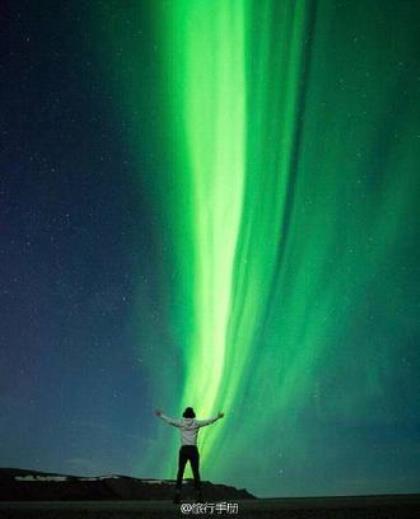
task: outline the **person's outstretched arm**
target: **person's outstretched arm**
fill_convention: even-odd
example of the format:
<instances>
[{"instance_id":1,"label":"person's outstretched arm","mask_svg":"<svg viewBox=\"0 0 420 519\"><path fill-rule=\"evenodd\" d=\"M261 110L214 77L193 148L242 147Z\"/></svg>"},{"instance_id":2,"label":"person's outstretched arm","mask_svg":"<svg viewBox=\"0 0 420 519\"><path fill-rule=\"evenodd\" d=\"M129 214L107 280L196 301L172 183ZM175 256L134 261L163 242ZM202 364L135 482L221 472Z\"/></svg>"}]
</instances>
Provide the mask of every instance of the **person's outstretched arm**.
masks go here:
<instances>
[{"instance_id":1,"label":"person's outstretched arm","mask_svg":"<svg viewBox=\"0 0 420 519\"><path fill-rule=\"evenodd\" d=\"M197 423L199 427L202 427L210 424L213 423L224 416L224 413L220 412L219 411L218 415L212 418L201 420L196 420L196 424Z\"/></svg>"},{"instance_id":2,"label":"person's outstretched arm","mask_svg":"<svg viewBox=\"0 0 420 519\"><path fill-rule=\"evenodd\" d=\"M159 410L155 410L155 414L159 417L161 418L169 424L175 426L175 427L179 427L182 425L181 421L171 418L162 413L163 412Z\"/></svg>"}]
</instances>

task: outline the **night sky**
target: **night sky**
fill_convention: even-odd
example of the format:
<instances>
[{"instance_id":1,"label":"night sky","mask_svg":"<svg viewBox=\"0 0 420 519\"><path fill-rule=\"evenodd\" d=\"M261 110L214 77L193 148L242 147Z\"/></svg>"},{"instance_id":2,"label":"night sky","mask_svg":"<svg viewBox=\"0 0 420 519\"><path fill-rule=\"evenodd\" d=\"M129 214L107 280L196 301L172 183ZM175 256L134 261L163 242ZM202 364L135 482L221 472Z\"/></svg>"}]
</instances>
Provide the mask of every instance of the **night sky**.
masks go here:
<instances>
[{"instance_id":1,"label":"night sky","mask_svg":"<svg viewBox=\"0 0 420 519\"><path fill-rule=\"evenodd\" d=\"M0 1L0 353L0 465L79 475L121 474L147 478L175 478L180 433L154 416L155 407L176 418L190 405L201 419L222 411L226 417L200 431L201 479L247 489L259 496L290 496L420 492L420 483L420 41L420 1L414 0L82 0Z\"/></svg>"}]
</instances>

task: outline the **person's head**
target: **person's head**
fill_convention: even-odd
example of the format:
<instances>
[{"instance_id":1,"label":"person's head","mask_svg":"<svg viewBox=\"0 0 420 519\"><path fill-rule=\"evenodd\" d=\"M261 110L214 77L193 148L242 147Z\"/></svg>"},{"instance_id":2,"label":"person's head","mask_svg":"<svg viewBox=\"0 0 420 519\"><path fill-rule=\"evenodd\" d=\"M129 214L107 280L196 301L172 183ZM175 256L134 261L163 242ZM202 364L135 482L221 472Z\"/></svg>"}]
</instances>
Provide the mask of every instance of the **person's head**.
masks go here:
<instances>
[{"instance_id":1,"label":"person's head","mask_svg":"<svg viewBox=\"0 0 420 519\"><path fill-rule=\"evenodd\" d=\"M187 407L184 412L183 415L184 418L195 418L195 413L192 407Z\"/></svg>"}]
</instances>

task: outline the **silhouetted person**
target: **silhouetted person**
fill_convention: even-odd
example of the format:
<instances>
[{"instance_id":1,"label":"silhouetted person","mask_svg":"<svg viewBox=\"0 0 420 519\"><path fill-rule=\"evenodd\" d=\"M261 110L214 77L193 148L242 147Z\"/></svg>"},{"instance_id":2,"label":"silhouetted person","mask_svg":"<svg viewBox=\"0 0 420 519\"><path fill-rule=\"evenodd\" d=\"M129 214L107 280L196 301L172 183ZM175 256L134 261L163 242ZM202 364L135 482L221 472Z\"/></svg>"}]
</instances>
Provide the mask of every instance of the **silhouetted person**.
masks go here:
<instances>
[{"instance_id":1,"label":"silhouetted person","mask_svg":"<svg viewBox=\"0 0 420 519\"><path fill-rule=\"evenodd\" d=\"M197 445L197 439L199 428L210 424L223 417L224 413L220 412L213 418L202 420L196 420L193 408L187 407L184 412L182 420L177 420L164 415L160 410L156 410L155 414L164 420L169 424L179 428L181 433L181 446L179 452L179 457L178 470L174 497L173 502L178 504L180 501L183 476L185 467L188 460L190 460L192 470L194 478L194 485L199 501L202 501L201 482L199 468L199 453Z\"/></svg>"}]
</instances>

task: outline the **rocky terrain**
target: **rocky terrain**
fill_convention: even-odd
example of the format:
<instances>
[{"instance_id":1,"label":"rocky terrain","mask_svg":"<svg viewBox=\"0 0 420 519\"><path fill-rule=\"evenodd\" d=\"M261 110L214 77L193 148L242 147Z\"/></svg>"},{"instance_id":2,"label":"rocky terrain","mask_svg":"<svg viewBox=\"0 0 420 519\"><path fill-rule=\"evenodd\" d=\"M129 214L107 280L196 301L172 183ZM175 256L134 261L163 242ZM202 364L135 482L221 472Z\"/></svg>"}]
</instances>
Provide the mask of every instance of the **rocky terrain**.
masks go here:
<instances>
[{"instance_id":1,"label":"rocky terrain","mask_svg":"<svg viewBox=\"0 0 420 519\"><path fill-rule=\"evenodd\" d=\"M143 479L113 474L91 477L85 477L48 473L30 470L3 468L0 472L0 501L62 501L73 500L77 501L94 500L171 500L174 493L175 480ZM202 486L203 494L207 500L224 500L251 499L256 498L244 489L236 489L235 487L203 481ZM183 496L193 495L193 483L190 478L183 481Z\"/></svg>"}]
</instances>

